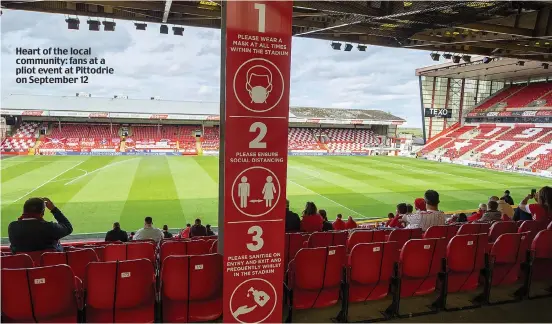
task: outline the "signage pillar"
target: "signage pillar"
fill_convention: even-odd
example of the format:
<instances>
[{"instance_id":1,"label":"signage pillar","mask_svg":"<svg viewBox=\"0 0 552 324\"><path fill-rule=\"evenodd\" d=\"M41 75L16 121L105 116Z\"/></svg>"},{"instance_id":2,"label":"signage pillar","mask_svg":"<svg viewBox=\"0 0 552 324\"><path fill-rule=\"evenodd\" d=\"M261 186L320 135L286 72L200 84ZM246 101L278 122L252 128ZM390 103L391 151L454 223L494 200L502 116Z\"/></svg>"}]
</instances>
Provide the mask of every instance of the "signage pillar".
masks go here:
<instances>
[{"instance_id":1,"label":"signage pillar","mask_svg":"<svg viewBox=\"0 0 552 324\"><path fill-rule=\"evenodd\" d=\"M224 160L223 183L223 227L224 239L223 252L224 258L223 321L238 323L281 322L284 267L285 213L287 166L287 137L288 131L292 9L292 1L227 1L225 6L222 32L226 49L223 68L225 75L225 110L224 119L225 129L223 133L224 149L220 157Z\"/></svg>"}]
</instances>

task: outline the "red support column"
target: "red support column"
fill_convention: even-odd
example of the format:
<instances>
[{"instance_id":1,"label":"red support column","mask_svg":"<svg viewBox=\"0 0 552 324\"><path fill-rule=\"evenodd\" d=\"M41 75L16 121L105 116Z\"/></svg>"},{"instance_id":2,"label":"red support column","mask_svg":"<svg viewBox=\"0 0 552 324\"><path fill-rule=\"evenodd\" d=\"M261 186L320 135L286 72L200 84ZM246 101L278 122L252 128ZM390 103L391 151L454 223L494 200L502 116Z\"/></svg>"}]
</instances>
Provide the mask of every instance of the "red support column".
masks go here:
<instances>
[{"instance_id":1,"label":"red support column","mask_svg":"<svg viewBox=\"0 0 552 324\"><path fill-rule=\"evenodd\" d=\"M237 323L282 322L283 279L284 273L283 260L284 256L287 161L287 140L288 127L292 13L293 1L227 1L225 18L226 26L225 112L224 151L222 156L224 163L223 225L224 242L223 309L223 322Z\"/></svg>"}]
</instances>

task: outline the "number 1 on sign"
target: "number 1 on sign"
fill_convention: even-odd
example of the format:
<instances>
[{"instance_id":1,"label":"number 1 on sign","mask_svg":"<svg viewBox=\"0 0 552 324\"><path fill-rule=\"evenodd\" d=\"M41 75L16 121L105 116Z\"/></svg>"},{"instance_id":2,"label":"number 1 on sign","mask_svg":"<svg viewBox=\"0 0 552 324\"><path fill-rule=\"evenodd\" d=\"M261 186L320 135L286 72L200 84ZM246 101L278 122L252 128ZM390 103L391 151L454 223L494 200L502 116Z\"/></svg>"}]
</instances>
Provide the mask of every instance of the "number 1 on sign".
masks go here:
<instances>
[{"instance_id":1,"label":"number 1 on sign","mask_svg":"<svg viewBox=\"0 0 552 324\"><path fill-rule=\"evenodd\" d=\"M265 31L266 19L265 21L266 13L266 6L265 4L255 3L254 6L255 9L258 10L258 32L260 32L264 33Z\"/></svg>"}]
</instances>

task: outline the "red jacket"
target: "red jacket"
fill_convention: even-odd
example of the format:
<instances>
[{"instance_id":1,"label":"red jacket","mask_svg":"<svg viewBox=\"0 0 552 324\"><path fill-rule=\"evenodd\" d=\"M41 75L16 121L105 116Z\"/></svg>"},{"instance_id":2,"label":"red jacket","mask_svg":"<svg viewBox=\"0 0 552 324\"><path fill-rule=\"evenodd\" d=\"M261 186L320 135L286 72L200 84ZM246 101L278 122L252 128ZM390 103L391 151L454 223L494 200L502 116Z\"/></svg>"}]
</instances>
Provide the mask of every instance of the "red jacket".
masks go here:
<instances>
[{"instance_id":1,"label":"red jacket","mask_svg":"<svg viewBox=\"0 0 552 324\"><path fill-rule=\"evenodd\" d=\"M349 219L346 223L345 225L346 229L353 229L357 227L357 225L355 221L351 219Z\"/></svg>"},{"instance_id":2,"label":"red jacket","mask_svg":"<svg viewBox=\"0 0 552 324\"><path fill-rule=\"evenodd\" d=\"M479 210L478 212L472 215L467 218L468 222L471 222L476 221L480 219L482 217L483 213L482 214Z\"/></svg>"},{"instance_id":3,"label":"red jacket","mask_svg":"<svg viewBox=\"0 0 552 324\"><path fill-rule=\"evenodd\" d=\"M336 230L344 230L345 228L345 223L342 219L338 218L333 223L333 229Z\"/></svg>"},{"instance_id":4,"label":"red jacket","mask_svg":"<svg viewBox=\"0 0 552 324\"><path fill-rule=\"evenodd\" d=\"M387 226L389 227L396 228L400 228L404 227L400 221L401 219L402 221L402 215L396 215L394 218L389 221L388 220Z\"/></svg>"},{"instance_id":5,"label":"red jacket","mask_svg":"<svg viewBox=\"0 0 552 324\"><path fill-rule=\"evenodd\" d=\"M306 215L302 217L301 224L301 231L304 232L317 232L322 231L323 225L323 218L318 214L314 214L316 215Z\"/></svg>"},{"instance_id":6,"label":"red jacket","mask_svg":"<svg viewBox=\"0 0 552 324\"><path fill-rule=\"evenodd\" d=\"M183 231L182 229L181 236L181 238L189 238L190 230L191 228L190 227L186 227Z\"/></svg>"}]
</instances>

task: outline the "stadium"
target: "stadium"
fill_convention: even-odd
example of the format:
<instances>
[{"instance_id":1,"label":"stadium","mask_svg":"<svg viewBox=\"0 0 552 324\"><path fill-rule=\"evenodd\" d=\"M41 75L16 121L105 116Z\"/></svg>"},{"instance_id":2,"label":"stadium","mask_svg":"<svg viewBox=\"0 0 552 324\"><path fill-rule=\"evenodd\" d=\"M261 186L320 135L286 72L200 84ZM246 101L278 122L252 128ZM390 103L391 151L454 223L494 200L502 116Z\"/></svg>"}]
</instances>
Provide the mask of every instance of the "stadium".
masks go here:
<instances>
[{"instance_id":1,"label":"stadium","mask_svg":"<svg viewBox=\"0 0 552 324\"><path fill-rule=\"evenodd\" d=\"M291 35L332 41L330 50L351 50L353 43L385 46L429 50L436 64L412 70L412 79L418 79L420 101L412 104L422 122L422 135L405 134L400 127L409 121L382 110L284 105L285 113L272 111L271 93L282 87L283 102L289 102L289 89L274 76L289 77L289 62L262 66L270 73L265 91L257 97L255 65L247 70L246 101L233 89L239 104L260 118L250 125L233 120L258 117L232 115L232 103L222 89L231 89L231 77L221 72L221 102L165 100L157 96L138 98L117 94L106 96L79 90L63 95L1 93L1 169L2 321L106 322L320 322L377 321L421 316L422 321L458 321L454 314L467 314L467 321L551 321L550 315L537 312L551 300L552 218L521 220L505 215L493 222L456 223L460 214L485 213L477 207L508 191L517 204L531 206L524 198L529 194L543 198L533 205L546 205L544 193L552 177L552 75L549 71L552 7L544 2L505 4L486 2L459 2L432 9L424 2L378 2L294 1ZM229 5L217 1L175 2L30 3L5 1L3 8L124 20L153 23L172 24L176 36L180 25L221 29L231 36L222 20ZM8 228L31 197L50 197L71 220L72 233L59 240L64 249L17 252L9 245ZM389 226L393 216L407 219L397 204L414 204L429 189L438 191L437 205L448 222L426 228L401 228ZM332 223L340 213L355 226L327 231L284 231L284 199L289 201L288 209L309 215L304 202L314 202ZM152 216L157 227L167 223L173 239L103 242L107 232L115 221L129 231L141 228L145 216ZM198 218L214 230L212 237L183 237L184 228ZM245 303L251 295L256 305L236 307L235 293ZM63 298L60 309L53 309L47 300ZM12 297L9 292L25 286L26 292ZM525 319L511 313L532 310ZM279 129L277 135L267 136L267 130ZM235 245L248 246L244 253ZM254 189L263 185L261 196ZM283 56L284 51L269 54Z\"/></svg>"}]
</instances>

